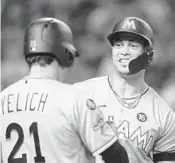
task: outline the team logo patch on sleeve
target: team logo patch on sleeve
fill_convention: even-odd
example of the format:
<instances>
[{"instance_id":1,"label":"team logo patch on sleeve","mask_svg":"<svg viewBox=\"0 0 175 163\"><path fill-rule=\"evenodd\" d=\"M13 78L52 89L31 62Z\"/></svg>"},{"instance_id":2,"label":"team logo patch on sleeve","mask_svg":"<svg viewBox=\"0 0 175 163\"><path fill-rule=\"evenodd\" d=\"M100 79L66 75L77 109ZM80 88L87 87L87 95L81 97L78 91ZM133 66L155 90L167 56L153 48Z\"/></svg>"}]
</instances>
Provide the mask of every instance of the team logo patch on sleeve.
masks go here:
<instances>
[{"instance_id":1,"label":"team logo patch on sleeve","mask_svg":"<svg viewBox=\"0 0 175 163\"><path fill-rule=\"evenodd\" d=\"M95 110L96 109L96 105L94 101L91 99L87 99L86 103L87 107L91 110Z\"/></svg>"},{"instance_id":2,"label":"team logo patch on sleeve","mask_svg":"<svg viewBox=\"0 0 175 163\"><path fill-rule=\"evenodd\" d=\"M143 122L147 121L147 115L144 113L138 113L137 115L137 119L141 122Z\"/></svg>"},{"instance_id":3,"label":"team logo patch on sleeve","mask_svg":"<svg viewBox=\"0 0 175 163\"><path fill-rule=\"evenodd\" d=\"M106 107L106 105L96 105L96 103L91 99L87 99L86 102L87 108L91 111L89 111L91 119L92 127L95 132L100 130L100 133L104 135L109 135L111 131L112 132L115 133L116 131L116 126L114 120L113 122L114 117L111 117L106 121L102 111L101 109ZM109 120L110 118L111 121L109 123Z\"/></svg>"}]
</instances>

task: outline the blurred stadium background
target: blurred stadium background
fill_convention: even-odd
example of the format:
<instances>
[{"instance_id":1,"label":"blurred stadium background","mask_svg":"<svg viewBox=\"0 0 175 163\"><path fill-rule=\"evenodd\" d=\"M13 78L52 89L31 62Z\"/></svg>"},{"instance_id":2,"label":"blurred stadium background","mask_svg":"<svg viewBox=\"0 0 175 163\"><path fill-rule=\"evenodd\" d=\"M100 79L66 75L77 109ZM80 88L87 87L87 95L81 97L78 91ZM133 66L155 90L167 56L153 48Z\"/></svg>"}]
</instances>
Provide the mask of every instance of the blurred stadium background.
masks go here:
<instances>
[{"instance_id":1,"label":"blurred stadium background","mask_svg":"<svg viewBox=\"0 0 175 163\"><path fill-rule=\"evenodd\" d=\"M113 71L111 56L111 48L106 38L108 34L112 29L115 23L120 19L126 16L136 16L142 18L148 22L153 28L156 36L154 61L147 71L146 78L147 83L155 89L168 103L175 111L175 29L175 0L94 0L1 0L1 90L2 90L28 73L28 68L23 58L23 35L28 23L35 19L42 17L54 17L67 23L71 28L74 35L75 45L80 52L81 56L76 62L68 74L65 82L72 84L72 83L98 76L106 75Z\"/></svg>"}]
</instances>

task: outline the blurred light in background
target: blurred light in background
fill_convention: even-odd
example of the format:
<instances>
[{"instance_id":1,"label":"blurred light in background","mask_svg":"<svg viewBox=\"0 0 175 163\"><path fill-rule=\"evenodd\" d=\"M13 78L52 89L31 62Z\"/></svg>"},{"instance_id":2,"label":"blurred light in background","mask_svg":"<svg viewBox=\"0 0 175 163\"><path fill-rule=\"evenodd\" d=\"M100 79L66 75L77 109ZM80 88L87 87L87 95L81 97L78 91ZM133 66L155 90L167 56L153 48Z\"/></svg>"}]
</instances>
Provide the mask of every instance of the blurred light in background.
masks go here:
<instances>
[{"instance_id":1,"label":"blurred light in background","mask_svg":"<svg viewBox=\"0 0 175 163\"><path fill-rule=\"evenodd\" d=\"M74 65L72 69L70 69L66 79L66 82L71 84L75 82L88 79L94 77L108 74L113 71L113 68L111 58L111 48L106 38L108 34L112 29L115 23L122 18L126 16L137 16L147 21L152 27L156 35L154 61L147 71L146 76L146 80L150 86L151 86L162 95L175 111L175 54L174 56L175 48L175 14L174 10L175 6L175 0L169 0L166 1L162 0L49 0L2 0L1 13L2 17L1 30L2 30L1 37L1 65L2 75L1 88L2 90L28 73L28 68L23 57L23 36L26 26L33 20L42 17L54 17L67 23L71 28L74 35L75 45L80 52L81 56Z\"/></svg>"}]
</instances>

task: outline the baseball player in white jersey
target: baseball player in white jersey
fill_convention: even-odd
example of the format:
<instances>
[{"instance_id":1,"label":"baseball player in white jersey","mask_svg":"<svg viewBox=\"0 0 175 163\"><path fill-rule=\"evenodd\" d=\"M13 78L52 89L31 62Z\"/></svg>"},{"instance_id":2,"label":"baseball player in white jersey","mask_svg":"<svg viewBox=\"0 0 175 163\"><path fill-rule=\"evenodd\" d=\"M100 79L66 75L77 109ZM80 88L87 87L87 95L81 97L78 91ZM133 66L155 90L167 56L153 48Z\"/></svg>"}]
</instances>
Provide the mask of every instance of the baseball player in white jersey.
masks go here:
<instances>
[{"instance_id":1,"label":"baseball player in white jersey","mask_svg":"<svg viewBox=\"0 0 175 163\"><path fill-rule=\"evenodd\" d=\"M113 163L114 161L122 159L123 163L128 163L127 153L117 140L118 139L110 124L104 121L103 115L94 101L89 93L80 91L72 86L60 82L64 79L66 69L72 65L75 58L79 55L72 43L72 33L69 27L62 21L52 18L41 18L31 23L28 27L25 33L24 44L24 53L26 61L29 65L30 71L29 75L23 78L2 91L0 97L1 101L0 110L0 146L1 160L5 163L95 163L95 156L100 154L106 163ZM114 156L112 153L116 153Z\"/></svg>"},{"instance_id":2,"label":"baseball player in white jersey","mask_svg":"<svg viewBox=\"0 0 175 163\"><path fill-rule=\"evenodd\" d=\"M112 46L112 56L115 69L115 73L110 75L87 80L87 81L76 83L75 86L81 88L86 88L93 92L93 100L95 100L97 105L104 106L100 108L103 113L105 121L116 125L112 128L115 130L120 142L125 148L128 154L129 159L129 163L175 163L175 115L171 108L164 101L144 80L145 70L152 60L154 49L154 38L152 29L145 21L135 17L126 17L115 25L111 34L109 34L108 39Z\"/></svg>"}]
</instances>

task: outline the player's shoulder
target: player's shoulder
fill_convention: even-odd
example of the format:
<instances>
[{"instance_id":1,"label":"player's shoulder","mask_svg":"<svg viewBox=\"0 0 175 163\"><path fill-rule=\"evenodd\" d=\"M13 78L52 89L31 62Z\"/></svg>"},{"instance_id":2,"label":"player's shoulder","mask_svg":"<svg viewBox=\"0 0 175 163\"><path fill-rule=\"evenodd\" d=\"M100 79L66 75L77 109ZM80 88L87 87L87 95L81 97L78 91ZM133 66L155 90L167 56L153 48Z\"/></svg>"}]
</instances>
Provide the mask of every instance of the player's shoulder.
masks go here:
<instances>
[{"instance_id":1,"label":"player's shoulder","mask_svg":"<svg viewBox=\"0 0 175 163\"><path fill-rule=\"evenodd\" d=\"M68 100L70 104L75 102L76 99L82 97L80 96L84 97L82 96L89 94L89 92L87 90L81 89L78 88L73 86L73 85L65 83L63 83L55 81L54 87L52 88L51 93L52 94L57 96L57 98L63 99L61 100L67 99L67 102ZM68 104L67 104L65 105L70 105Z\"/></svg>"},{"instance_id":2,"label":"player's shoulder","mask_svg":"<svg viewBox=\"0 0 175 163\"><path fill-rule=\"evenodd\" d=\"M57 82L57 87L56 87L59 92L60 88L64 94L72 96L76 96L77 95L81 92L83 91L79 89L70 84L63 83L59 83L59 85Z\"/></svg>"},{"instance_id":3,"label":"player's shoulder","mask_svg":"<svg viewBox=\"0 0 175 163\"><path fill-rule=\"evenodd\" d=\"M151 87L149 87L149 92L150 92L149 96L152 97L155 102L160 103L164 103L165 102L163 98L159 95L157 91Z\"/></svg>"},{"instance_id":4,"label":"player's shoulder","mask_svg":"<svg viewBox=\"0 0 175 163\"><path fill-rule=\"evenodd\" d=\"M91 79L81 82L74 84L75 87L81 89L81 90L85 90L89 92L90 92L91 96L91 97L97 104L98 105L105 105L107 98L107 97L102 95L106 94L107 96L109 88L108 80L108 76L102 76L104 77L99 77Z\"/></svg>"},{"instance_id":5,"label":"player's shoulder","mask_svg":"<svg viewBox=\"0 0 175 163\"><path fill-rule=\"evenodd\" d=\"M151 87L149 87L150 92L149 97L151 97L153 99L154 103L154 104L158 109L159 111L163 112L167 112L172 111L172 110L168 104L157 92L158 91L156 91Z\"/></svg>"},{"instance_id":6,"label":"player's shoulder","mask_svg":"<svg viewBox=\"0 0 175 163\"><path fill-rule=\"evenodd\" d=\"M89 79L84 81L78 82L73 84L75 87L83 89L93 89L93 88L97 89L101 87L106 84L108 79L107 80L108 76L101 76L103 77L98 77Z\"/></svg>"},{"instance_id":7,"label":"player's shoulder","mask_svg":"<svg viewBox=\"0 0 175 163\"><path fill-rule=\"evenodd\" d=\"M92 95L91 91L89 91L85 89L81 89L77 88L72 85L63 83L60 83L58 87L56 88L59 88L54 90L56 95L57 95L57 99L61 100L60 101L59 103L60 111L65 112L63 113L69 117L70 114L74 112L78 105L81 105L81 112L84 108L84 105L88 99L91 99Z\"/></svg>"},{"instance_id":8,"label":"player's shoulder","mask_svg":"<svg viewBox=\"0 0 175 163\"><path fill-rule=\"evenodd\" d=\"M20 80L10 85L1 91L0 95L2 96L9 93L9 92L13 92L13 90L14 90L18 87L19 83Z\"/></svg>"}]
</instances>

